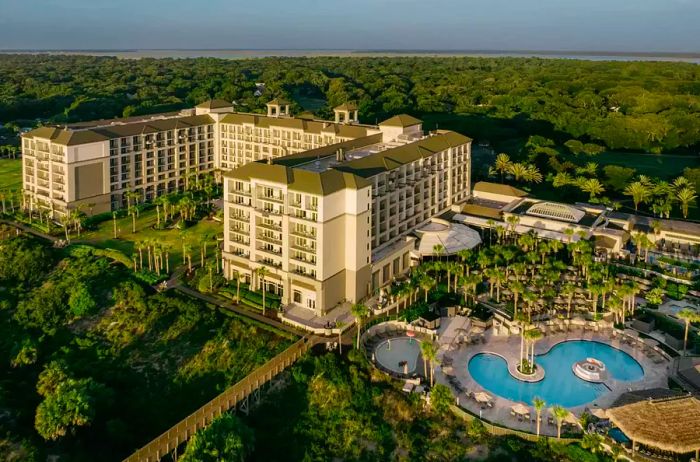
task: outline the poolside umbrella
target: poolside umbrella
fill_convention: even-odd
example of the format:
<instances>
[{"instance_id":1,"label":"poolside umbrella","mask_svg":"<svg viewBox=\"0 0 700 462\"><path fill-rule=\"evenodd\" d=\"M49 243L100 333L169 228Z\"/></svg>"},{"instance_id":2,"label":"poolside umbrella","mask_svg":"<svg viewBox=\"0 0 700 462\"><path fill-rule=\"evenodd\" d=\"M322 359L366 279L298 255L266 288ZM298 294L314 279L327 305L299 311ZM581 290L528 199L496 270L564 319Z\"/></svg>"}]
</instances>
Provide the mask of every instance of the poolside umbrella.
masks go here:
<instances>
[{"instance_id":1,"label":"poolside umbrella","mask_svg":"<svg viewBox=\"0 0 700 462\"><path fill-rule=\"evenodd\" d=\"M488 394L484 392L478 392L476 393L475 393L474 397L477 402L486 403L491 401L492 397Z\"/></svg>"},{"instance_id":2,"label":"poolside umbrella","mask_svg":"<svg viewBox=\"0 0 700 462\"><path fill-rule=\"evenodd\" d=\"M511 407L511 409L514 413L522 415L528 414L530 411L529 407L528 407L522 403L517 403Z\"/></svg>"},{"instance_id":3,"label":"poolside umbrella","mask_svg":"<svg viewBox=\"0 0 700 462\"><path fill-rule=\"evenodd\" d=\"M415 331L410 330L406 332L406 335L409 337L415 337Z\"/></svg>"},{"instance_id":4,"label":"poolside umbrella","mask_svg":"<svg viewBox=\"0 0 700 462\"><path fill-rule=\"evenodd\" d=\"M590 411L590 414L594 416L599 419L607 419L607 413L605 409L599 408L595 408Z\"/></svg>"},{"instance_id":5,"label":"poolside umbrella","mask_svg":"<svg viewBox=\"0 0 700 462\"><path fill-rule=\"evenodd\" d=\"M655 347L658 346L659 342L657 340L650 338L644 338L643 341L645 343L649 346L651 347Z\"/></svg>"}]
</instances>

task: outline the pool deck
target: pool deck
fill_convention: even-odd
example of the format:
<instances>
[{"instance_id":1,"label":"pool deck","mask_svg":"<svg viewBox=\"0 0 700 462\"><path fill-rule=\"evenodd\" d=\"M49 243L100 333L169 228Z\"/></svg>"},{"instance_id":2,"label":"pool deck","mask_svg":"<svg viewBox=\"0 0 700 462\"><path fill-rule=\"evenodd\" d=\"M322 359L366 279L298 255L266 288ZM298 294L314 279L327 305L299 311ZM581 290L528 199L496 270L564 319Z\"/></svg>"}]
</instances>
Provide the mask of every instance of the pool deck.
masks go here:
<instances>
[{"instance_id":1,"label":"pool deck","mask_svg":"<svg viewBox=\"0 0 700 462\"><path fill-rule=\"evenodd\" d=\"M449 357L452 364L443 371L440 367L436 368L436 381L450 386L447 374L454 376L468 392L484 391L493 397L494 407L482 409L480 404L467 397L465 393L459 393L452 387L462 407L477 415L481 415L488 421L522 431L536 432L534 407L531 413L532 421L521 422L509 413L515 402L501 397L486 389L473 380L468 372L467 365L472 356L482 353L491 353L503 356L509 364L517 364L520 354L520 337L516 335L505 337L492 335L492 329L483 334L485 342L469 345L459 345L454 335L441 335L438 360L442 363ZM624 351L637 360L644 370L644 378L634 382L622 382L608 379L605 383L612 391L585 405L569 408L578 418L586 408L592 409L596 407L607 409L622 393L633 390L661 387L666 389L670 366L668 361L658 364L654 363L641 349L622 343L617 339L613 339L609 333L601 333L577 330L572 332L547 335L535 345L535 355L544 354L557 344L569 340L586 340L602 342ZM548 410L543 410L542 415L541 434L545 435L556 436L556 426L547 425ZM458 327L451 327L452 323L464 330L465 321L457 318L449 319L441 329L446 334L453 333Z\"/></svg>"}]
</instances>

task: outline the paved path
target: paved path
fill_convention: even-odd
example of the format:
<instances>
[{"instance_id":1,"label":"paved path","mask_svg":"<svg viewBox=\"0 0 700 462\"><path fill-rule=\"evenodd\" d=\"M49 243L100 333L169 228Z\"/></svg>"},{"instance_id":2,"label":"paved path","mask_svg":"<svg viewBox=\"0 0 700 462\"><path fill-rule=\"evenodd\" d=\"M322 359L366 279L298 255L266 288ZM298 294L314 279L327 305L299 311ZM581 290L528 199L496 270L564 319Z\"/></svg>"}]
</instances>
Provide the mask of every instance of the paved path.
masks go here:
<instances>
[{"instance_id":1,"label":"paved path","mask_svg":"<svg viewBox=\"0 0 700 462\"><path fill-rule=\"evenodd\" d=\"M10 220L0 219L0 224L5 224L19 229L25 232L44 239L54 242L58 241L60 238L41 232L27 225Z\"/></svg>"},{"instance_id":2,"label":"paved path","mask_svg":"<svg viewBox=\"0 0 700 462\"><path fill-rule=\"evenodd\" d=\"M176 285L174 289L188 295L218 306L227 310L232 311L239 315L247 317L266 324L278 329L282 330L300 337L304 337L305 333L290 326L286 325L275 319L263 315L254 311L243 308L238 305L224 302L214 297L202 293L181 285Z\"/></svg>"}]
</instances>

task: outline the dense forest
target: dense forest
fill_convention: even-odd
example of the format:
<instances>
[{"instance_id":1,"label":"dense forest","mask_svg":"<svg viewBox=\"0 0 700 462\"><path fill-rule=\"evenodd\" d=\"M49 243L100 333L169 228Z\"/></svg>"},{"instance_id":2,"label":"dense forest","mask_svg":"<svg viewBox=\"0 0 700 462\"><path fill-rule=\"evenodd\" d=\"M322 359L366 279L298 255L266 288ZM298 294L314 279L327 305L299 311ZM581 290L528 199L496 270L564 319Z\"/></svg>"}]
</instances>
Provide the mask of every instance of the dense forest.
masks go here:
<instances>
[{"instance_id":1,"label":"dense forest","mask_svg":"<svg viewBox=\"0 0 700 462\"><path fill-rule=\"evenodd\" d=\"M272 96L284 95L296 101L294 110L310 109L320 116L329 116L333 106L352 99L358 101L362 120L371 123L397 113L463 115L464 130L479 140L538 134L563 142L570 139L599 143L610 149L627 149L650 152L664 152L696 146L700 141L700 67L693 64L657 62L603 62L525 58L412 57L398 58L271 58L248 60L194 59L154 59L126 60L104 57L32 55L1 55L0 60L0 122L32 127L37 121L55 123L157 112L187 107L213 97L236 101L238 110L259 111ZM264 82L267 89L261 97L254 96L256 82Z\"/></svg>"},{"instance_id":2,"label":"dense forest","mask_svg":"<svg viewBox=\"0 0 700 462\"><path fill-rule=\"evenodd\" d=\"M174 424L289 345L290 340L242 319L229 317L198 301L173 292L158 293L136 280L128 268L85 246L55 249L38 240L20 236L0 241L0 461L40 461L53 454L70 461L94 460L97 453L103 461L120 460Z\"/></svg>"}]
</instances>

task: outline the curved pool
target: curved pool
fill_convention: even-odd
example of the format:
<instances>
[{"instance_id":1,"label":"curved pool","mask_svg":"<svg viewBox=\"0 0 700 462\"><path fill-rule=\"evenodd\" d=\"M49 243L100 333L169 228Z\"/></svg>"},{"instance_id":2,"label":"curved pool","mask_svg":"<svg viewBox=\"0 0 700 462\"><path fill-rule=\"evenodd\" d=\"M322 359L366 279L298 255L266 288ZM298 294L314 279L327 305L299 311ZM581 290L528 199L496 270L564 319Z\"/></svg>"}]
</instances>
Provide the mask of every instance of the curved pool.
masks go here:
<instances>
[{"instance_id":1,"label":"curved pool","mask_svg":"<svg viewBox=\"0 0 700 462\"><path fill-rule=\"evenodd\" d=\"M579 378L573 373L572 366L575 362L591 357L603 361L612 379L632 382L642 379L644 375L643 368L633 357L621 350L600 342L579 340L561 342L542 355L537 355L535 362L546 371L544 379L535 383L527 383L514 378L509 372L505 359L500 356L489 353L481 353L474 356L468 363L468 370L473 379L485 389L504 398L514 401L520 401L532 404L533 398L538 397L544 400L548 406L556 404L566 407L573 407L587 403L610 391L606 384L587 382Z\"/></svg>"},{"instance_id":2,"label":"curved pool","mask_svg":"<svg viewBox=\"0 0 700 462\"><path fill-rule=\"evenodd\" d=\"M376 361L385 368L397 373L402 374L406 372L410 374L416 371L417 363L420 353L420 342L414 338L406 337L398 337L383 341L376 347L374 352ZM406 369L401 365L405 360L406 364Z\"/></svg>"}]
</instances>

